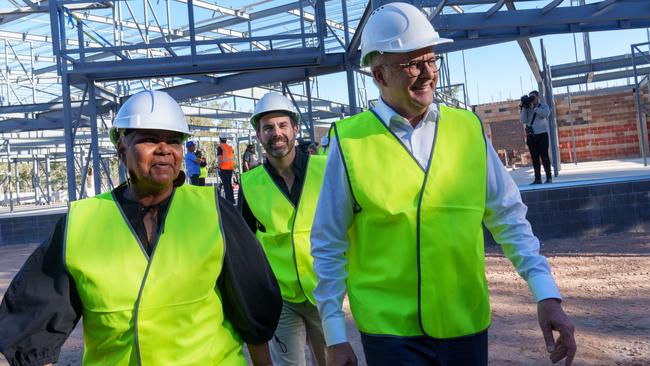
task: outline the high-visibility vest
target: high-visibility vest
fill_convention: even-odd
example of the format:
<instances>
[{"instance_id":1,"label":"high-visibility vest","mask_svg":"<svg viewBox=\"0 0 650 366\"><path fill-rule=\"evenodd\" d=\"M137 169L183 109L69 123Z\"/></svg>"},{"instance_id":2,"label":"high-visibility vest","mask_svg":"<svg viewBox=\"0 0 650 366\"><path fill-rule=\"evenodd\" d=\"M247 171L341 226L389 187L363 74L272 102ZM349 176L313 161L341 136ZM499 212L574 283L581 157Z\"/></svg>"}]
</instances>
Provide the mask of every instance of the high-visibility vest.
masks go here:
<instances>
[{"instance_id":1,"label":"high-visibility vest","mask_svg":"<svg viewBox=\"0 0 650 366\"><path fill-rule=\"evenodd\" d=\"M222 149L222 153L221 160L218 166L220 170L234 170L234 155L233 148L229 145L225 143L221 143L220 146Z\"/></svg>"},{"instance_id":2,"label":"high-visibility vest","mask_svg":"<svg viewBox=\"0 0 650 366\"><path fill-rule=\"evenodd\" d=\"M309 157L298 207L285 195L275 183L264 166L248 171L242 175L242 188L246 201L255 217L264 226L265 232L258 228L256 235L264 250L279 284L283 299L289 302L298 303L307 300L315 304L312 293L317 281L313 266L313 259L310 253L310 234L320 191L322 186L326 157L313 155Z\"/></svg>"},{"instance_id":3,"label":"high-visibility vest","mask_svg":"<svg viewBox=\"0 0 650 366\"><path fill-rule=\"evenodd\" d=\"M221 272L224 255L224 244L214 188L184 185L175 190L164 224L164 229L150 259L110 191L92 198L72 202L68 216L65 243L65 259L68 270L74 280L83 308L84 352L83 365L246 365L241 342L223 313L219 290L215 284Z\"/></svg>"},{"instance_id":4,"label":"high-visibility vest","mask_svg":"<svg viewBox=\"0 0 650 366\"><path fill-rule=\"evenodd\" d=\"M480 122L472 112L441 106L435 141L428 168L423 168L388 128L371 112L365 112L336 123L336 133L349 179L352 194L357 205L349 234L350 242L347 286L350 304L358 328L364 333L403 336L426 335L437 338L450 338L473 334L486 329L490 323L490 306L484 268L484 255L482 223L485 208L486 190L486 143Z\"/></svg>"},{"instance_id":5,"label":"high-visibility vest","mask_svg":"<svg viewBox=\"0 0 650 366\"><path fill-rule=\"evenodd\" d=\"M208 176L207 167L207 166L205 167L200 167L200 171L199 178L206 178Z\"/></svg>"}]
</instances>

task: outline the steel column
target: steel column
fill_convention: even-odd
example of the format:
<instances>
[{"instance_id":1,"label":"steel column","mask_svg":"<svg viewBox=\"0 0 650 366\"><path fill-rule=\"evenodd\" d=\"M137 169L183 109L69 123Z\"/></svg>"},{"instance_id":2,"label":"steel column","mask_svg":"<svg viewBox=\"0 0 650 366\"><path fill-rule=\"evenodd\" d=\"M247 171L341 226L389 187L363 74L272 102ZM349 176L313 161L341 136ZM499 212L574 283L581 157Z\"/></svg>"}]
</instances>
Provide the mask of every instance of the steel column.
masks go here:
<instances>
[{"instance_id":1,"label":"steel column","mask_svg":"<svg viewBox=\"0 0 650 366\"><path fill-rule=\"evenodd\" d=\"M52 196L51 175L51 163L49 154L47 154L45 159L45 163L46 185L46 191L48 203L52 203Z\"/></svg>"},{"instance_id":2,"label":"steel column","mask_svg":"<svg viewBox=\"0 0 650 366\"><path fill-rule=\"evenodd\" d=\"M345 66L347 83L348 91L348 95L350 110L350 115L357 114L357 99L355 78L354 74L354 70L347 56L349 52L348 48L350 44L350 37L348 23L347 2L344 0L341 1L343 21L344 31L344 35L346 50Z\"/></svg>"},{"instance_id":3,"label":"steel column","mask_svg":"<svg viewBox=\"0 0 650 366\"><path fill-rule=\"evenodd\" d=\"M14 174L16 182L16 191L17 201L16 199L17 204L20 204L20 178L18 166L18 159L14 160Z\"/></svg>"},{"instance_id":4,"label":"steel column","mask_svg":"<svg viewBox=\"0 0 650 366\"><path fill-rule=\"evenodd\" d=\"M312 105L311 88L311 84L310 79L308 76L305 80L306 93L308 106L309 131L310 135L310 139L312 143L315 141L314 131L313 112Z\"/></svg>"},{"instance_id":5,"label":"steel column","mask_svg":"<svg viewBox=\"0 0 650 366\"><path fill-rule=\"evenodd\" d=\"M7 158L7 174L8 182L9 198L9 202L10 212L13 212L13 200L12 185L11 164L11 160L8 155Z\"/></svg>"},{"instance_id":6,"label":"steel column","mask_svg":"<svg viewBox=\"0 0 650 366\"><path fill-rule=\"evenodd\" d=\"M542 53L542 61L544 69L544 82L545 98L550 110L550 113L548 118L549 126L549 131L551 154L551 158L553 166L553 176L557 178L560 168L559 156L558 152L559 146L558 147L557 129L555 117L555 106L553 94L552 77L550 68L547 61L546 51L544 46L543 39L540 39L540 46Z\"/></svg>"},{"instance_id":7,"label":"steel column","mask_svg":"<svg viewBox=\"0 0 650 366\"><path fill-rule=\"evenodd\" d=\"M64 66L62 69L62 87L64 123L64 137L66 152L66 171L68 191L68 203L77 200L77 192L75 167L74 144L72 124L71 98L70 95L70 86L67 73Z\"/></svg>"},{"instance_id":8,"label":"steel column","mask_svg":"<svg viewBox=\"0 0 650 366\"><path fill-rule=\"evenodd\" d=\"M573 161L576 166L578 162L576 151L575 141L576 143L574 125L572 114L572 99L570 89L567 85L567 90L568 104L569 112L568 116L570 124L571 132L571 142L573 157Z\"/></svg>"},{"instance_id":9,"label":"steel column","mask_svg":"<svg viewBox=\"0 0 650 366\"><path fill-rule=\"evenodd\" d=\"M97 124L97 115L95 93L95 86L94 81L90 80L88 81L89 99L88 106L90 114L91 142L94 189L95 195L99 195L101 191L100 157Z\"/></svg>"},{"instance_id":10,"label":"steel column","mask_svg":"<svg viewBox=\"0 0 650 366\"><path fill-rule=\"evenodd\" d=\"M647 43L635 44L631 45L633 68L634 79L635 85L636 107L637 111L637 118L639 125L638 133L639 137L639 146L643 160L645 166L647 166L647 152L646 139L647 135L642 111L642 106L640 86L638 78L637 65L635 56L637 51L644 55L638 47L641 45L649 45L650 47L650 42Z\"/></svg>"},{"instance_id":11,"label":"steel column","mask_svg":"<svg viewBox=\"0 0 650 366\"><path fill-rule=\"evenodd\" d=\"M32 184L34 191L34 205L38 205L40 201L38 189L40 185L39 172L39 167L38 160L37 156L32 155Z\"/></svg>"}]
</instances>

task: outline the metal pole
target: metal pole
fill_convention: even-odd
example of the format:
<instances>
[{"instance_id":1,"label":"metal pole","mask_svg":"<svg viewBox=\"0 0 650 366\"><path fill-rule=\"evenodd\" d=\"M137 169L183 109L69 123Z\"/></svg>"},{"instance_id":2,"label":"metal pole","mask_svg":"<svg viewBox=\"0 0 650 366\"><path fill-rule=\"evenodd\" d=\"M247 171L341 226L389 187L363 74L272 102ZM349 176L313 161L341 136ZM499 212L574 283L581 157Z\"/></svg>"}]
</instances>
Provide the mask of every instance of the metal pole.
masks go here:
<instances>
[{"instance_id":1,"label":"metal pole","mask_svg":"<svg viewBox=\"0 0 650 366\"><path fill-rule=\"evenodd\" d=\"M308 105L308 111L309 127L310 139L312 143L315 141L314 131L313 112L312 107L311 88L311 84L310 79L308 76L305 81L306 93Z\"/></svg>"},{"instance_id":2,"label":"metal pole","mask_svg":"<svg viewBox=\"0 0 650 366\"><path fill-rule=\"evenodd\" d=\"M46 191L48 203L52 203L52 191L50 175L51 175L51 163L49 154L47 154L46 157L45 165L46 179Z\"/></svg>"},{"instance_id":3,"label":"metal pole","mask_svg":"<svg viewBox=\"0 0 650 366\"><path fill-rule=\"evenodd\" d=\"M11 164L11 160L8 155L7 158L7 166L8 182L9 196L9 200L10 212L13 212L13 200L12 185Z\"/></svg>"},{"instance_id":4,"label":"metal pole","mask_svg":"<svg viewBox=\"0 0 650 366\"><path fill-rule=\"evenodd\" d=\"M90 114L91 142L93 175L95 195L99 195L101 191L100 157L97 124L97 115L95 93L95 85L93 80L88 80L89 100L89 104L88 106Z\"/></svg>"},{"instance_id":5,"label":"metal pole","mask_svg":"<svg viewBox=\"0 0 650 366\"><path fill-rule=\"evenodd\" d=\"M190 54L193 66L195 61L196 55L196 36L194 18L193 0L187 0L188 13L188 17L190 37Z\"/></svg>"},{"instance_id":6,"label":"metal pole","mask_svg":"<svg viewBox=\"0 0 650 366\"><path fill-rule=\"evenodd\" d=\"M576 143L574 125L572 115L572 100L570 90L568 86L567 87L568 104L569 110L569 119L571 131L571 143L573 155L573 161L576 166L578 162L577 160L576 147L575 145Z\"/></svg>"},{"instance_id":7,"label":"metal pole","mask_svg":"<svg viewBox=\"0 0 650 366\"><path fill-rule=\"evenodd\" d=\"M35 104L36 102L35 97L36 89L35 85L36 83L34 71L34 51L33 44L30 40L29 44L30 48L30 56L31 74L32 94L32 103Z\"/></svg>"},{"instance_id":8,"label":"metal pole","mask_svg":"<svg viewBox=\"0 0 650 366\"><path fill-rule=\"evenodd\" d=\"M7 76L6 93L7 97L6 104L8 105L12 104L10 102L10 93L9 76L10 70L8 64L8 60L7 43L8 43L7 39L4 39L4 50L5 70L5 75Z\"/></svg>"},{"instance_id":9,"label":"metal pole","mask_svg":"<svg viewBox=\"0 0 650 366\"><path fill-rule=\"evenodd\" d=\"M14 174L16 181L16 190L17 200L17 204L20 204L20 178L18 166L18 159L17 159L15 160L14 161Z\"/></svg>"},{"instance_id":10,"label":"metal pole","mask_svg":"<svg viewBox=\"0 0 650 366\"><path fill-rule=\"evenodd\" d=\"M542 53L542 62L544 69L544 73L545 99L549 106L550 112L548 119L549 125L549 131L552 165L553 163L553 174L556 178L560 169L558 155L557 128L555 118L555 106L553 98L552 76L550 68L547 62L546 51L544 46L543 39L540 39L540 46Z\"/></svg>"},{"instance_id":11,"label":"metal pole","mask_svg":"<svg viewBox=\"0 0 650 366\"><path fill-rule=\"evenodd\" d=\"M646 137L644 125L644 121L642 113L642 108L640 91L640 87L638 79L637 65L635 61L636 59L636 55L637 45L633 45L631 46L635 89L637 117L639 125L638 133L639 137L639 146L645 167L647 165L646 142Z\"/></svg>"},{"instance_id":12,"label":"metal pole","mask_svg":"<svg viewBox=\"0 0 650 366\"><path fill-rule=\"evenodd\" d=\"M304 20L305 22L304 13L304 3L303 5L304 0L300 0L299 10L300 18L301 39L302 41L302 48L306 48L305 31L305 27Z\"/></svg>"},{"instance_id":13,"label":"metal pole","mask_svg":"<svg viewBox=\"0 0 650 366\"><path fill-rule=\"evenodd\" d=\"M348 90L348 95L350 110L349 114L352 115L357 113L357 100L355 78L354 74L354 70L350 64L346 56L346 75ZM345 0L341 1L343 16L344 36L346 48L346 53L350 42L348 22L347 3Z\"/></svg>"},{"instance_id":14,"label":"metal pole","mask_svg":"<svg viewBox=\"0 0 650 366\"><path fill-rule=\"evenodd\" d=\"M39 172L38 159L37 157L33 155L32 158L32 167L33 165L32 174L32 183L34 191L34 204L37 205L40 203L38 188L39 186Z\"/></svg>"},{"instance_id":15,"label":"metal pole","mask_svg":"<svg viewBox=\"0 0 650 366\"><path fill-rule=\"evenodd\" d=\"M67 72L63 71L62 74L62 84L64 124L64 137L66 153L66 169L68 192L68 198L69 202L75 201L77 197L76 175L75 168L74 143L72 125L71 96L70 98L70 86ZM62 66L62 70L66 69Z\"/></svg>"}]
</instances>

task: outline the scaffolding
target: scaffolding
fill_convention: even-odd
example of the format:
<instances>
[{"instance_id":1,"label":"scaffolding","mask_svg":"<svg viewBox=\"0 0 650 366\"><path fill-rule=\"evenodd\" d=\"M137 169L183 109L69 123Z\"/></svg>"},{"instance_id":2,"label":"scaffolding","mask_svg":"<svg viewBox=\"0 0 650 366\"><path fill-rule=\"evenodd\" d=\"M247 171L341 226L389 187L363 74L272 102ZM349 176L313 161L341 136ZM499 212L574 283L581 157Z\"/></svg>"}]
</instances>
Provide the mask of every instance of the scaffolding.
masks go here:
<instances>
[{"instance_id":1,"label":"scaffolding","mask_svg":"<svg viewBox=\"0 0 650 366\"><path fill-rule=\"evenodd\" d=\"M145 89L164 90L181 103L187 116L211 119L209 124L191 124L191 130L214 134L227 130L241 141L252 139L246 122L257 100L270 89L281 92L292 100L302 115L301 137L314 139L314 124L331 122L370 107L367 90L368 72L359 68L359 48L361 31L372 10L390 1L345 0L245 1L220 2L215 0L138 0L130 1L51 0L47 1L3 2L8 9L0 10L0 35L5 65L0 71L0 153L7 161L7 172L2 179L9 185L10 205L20 196L16 172L18 161L32 162L34 188L41 203L52 202L52 192L39 176L48 174L48 162L65 163L68 201L99 193L116 185L124 177L114 177L114 151L105 134L117 109L131 95ZM647 1L601 1L568 6L568 1L548 0L535 2L543 7L531 8L528 0L419 0L411 2L424 10L442 37L454 39L454 43L442 45L435 50L442 54L511 41L518 42L538 83L545 86L546 101L551 99L557 73L553 67L540 67L529 38L546 35L650 27L650 12ZM437 96L439 101L468 109L466 85L454 83L448 64L444 64ZM333 102L320 97L318 77L345 72L347 103ZM450 95L452 90L462 91L462 97Z\"/></svg>"}]
</instances>

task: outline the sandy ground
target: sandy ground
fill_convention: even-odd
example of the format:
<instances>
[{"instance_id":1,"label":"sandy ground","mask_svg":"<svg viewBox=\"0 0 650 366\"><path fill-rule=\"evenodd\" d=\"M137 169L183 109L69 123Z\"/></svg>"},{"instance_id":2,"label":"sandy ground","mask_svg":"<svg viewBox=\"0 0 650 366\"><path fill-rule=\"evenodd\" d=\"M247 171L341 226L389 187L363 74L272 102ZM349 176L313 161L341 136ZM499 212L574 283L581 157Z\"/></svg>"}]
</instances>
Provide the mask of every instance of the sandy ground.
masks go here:
<instances>
[{"instance_id":1,"label":"sandy ground","mask_svg":"<svg viewBox=\"0 0 650 366\"><path fill-rule=\"evenodd\" d=\"M553 268L554 274L562 290L565 309L575 323L577 340L579 349L574 365L650 365L650 234L618 234L602 237L556 240L545 242L542 248ZM536 308L529 293L526 283L517 276L509 262L503 257L498 247L489 247L486 251L486 264L491 294L493 322L489 335L490 365L549 365L542 337L536 321ZM0 293L4 293L12 277L35 246L0 246ZM60 358L59 365L79 365L83 346L82 336L79 325L64 346ZM349 317L353 345L360 354L360 344ZM0 359L0 365L8 365Z\"/></svg>"}]
</instances>

